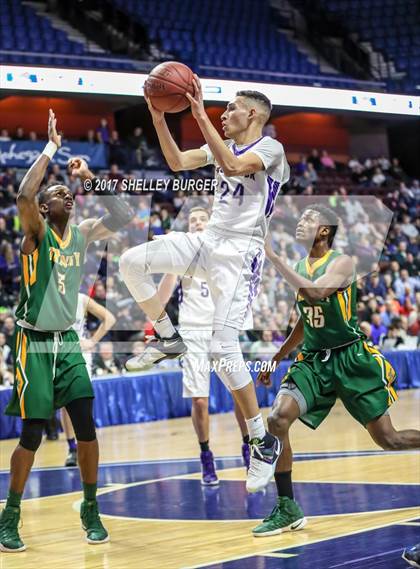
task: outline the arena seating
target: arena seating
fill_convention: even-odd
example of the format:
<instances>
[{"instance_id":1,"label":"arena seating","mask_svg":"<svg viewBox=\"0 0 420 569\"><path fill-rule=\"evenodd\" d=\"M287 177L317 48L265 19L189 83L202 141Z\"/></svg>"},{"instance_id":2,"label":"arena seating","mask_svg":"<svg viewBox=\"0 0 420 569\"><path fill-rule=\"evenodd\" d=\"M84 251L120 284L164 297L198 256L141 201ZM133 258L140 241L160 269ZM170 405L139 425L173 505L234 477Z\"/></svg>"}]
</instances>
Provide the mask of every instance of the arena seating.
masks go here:
<instances>
[{"instance_id":1,"label":"arena seating","mask_svg":"<svg viewBox=\"0 0 420 569\"><path fill-rule=\"evenodd\" d=\"M281 74L288 74L287 83L310 84L318 83L333 87L348 87L353 85L348 78L320 72L319 66L311 62L286 35L277 30L268 1L264 0L256 3L252 0L245 0L241 2L234 0L204 0L198 3L193 0L163 0L157 3L152 0L112 0L115 6L143 23L147 29L150 40L157 43L166 51L190 65L202 75L222 78L261 81L281 81Z\"/></svg>"},{"instance_id":2,"label":"arena seating","mask_svg":"<svg viewBox=\"0 0 420 569\"><path fill-rule=\"evenodd\" d=\"M91 54L82 43L70 40L65 32L52 27L50 20L37 14L31 6L25 5L18 0L0 0L0 43L1 61L5 63L16 64L38 63L36 64L72 67L83 67L105 69L134 70L133 62L107 54Z\"/></svg>"},{"instance_id":3,"label":"arena seating","mask_svg":"<svg viewBox=\"0 0 420 569\"><path fill-rule=\"evenodd\" d=\"M417 0L321 0L322 5L325 10L335 15L350 31L358 34L360 41L370 42L374 50L383 54L385 61L392 61L397 71L404 72L405 76L397 85L404 91L415 91L416 85L420 84L420 5ZM391 78L388 85L392 86L395 82ZM363 9L363 17L359 16Z\"/></svg>"}]
</instances>

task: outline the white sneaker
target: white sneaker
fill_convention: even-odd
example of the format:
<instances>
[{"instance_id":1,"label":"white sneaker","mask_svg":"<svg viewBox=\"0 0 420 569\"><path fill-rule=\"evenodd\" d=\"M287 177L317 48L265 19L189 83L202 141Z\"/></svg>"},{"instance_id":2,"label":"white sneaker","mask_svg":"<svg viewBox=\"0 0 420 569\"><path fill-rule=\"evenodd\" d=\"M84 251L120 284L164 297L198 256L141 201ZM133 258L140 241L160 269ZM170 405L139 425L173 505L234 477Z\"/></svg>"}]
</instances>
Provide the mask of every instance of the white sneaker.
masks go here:
<instances>
[{"instance_id":1,"label":"white sneaker","mask_svg":"<svg viewBox=\"0 0 420 569\"><path fill-rule=\"evenodd\" d=\"M125 364L126 369L129 371L144 371L149 369L162 360L179 358L186 353L187 348L182 339L178 334L168 339L160 339L156 338L147 343L144 352L139 355L129 359Z\"/></svg>"},{"instance_id":2,"label":"white sneaker","mask_svg":"<svg viewBox=\"0 0 420 569\"><path fill-rule=\"evenodd\" d=\"M246 488L249 493L253 493L261 491L267 486L274 474L276 463L282 451L282 444L278 438L267 433L265 439L254 439L250 441L251 451L250 466L248 472L246 484Z\"/></svg>"}]
</instances>

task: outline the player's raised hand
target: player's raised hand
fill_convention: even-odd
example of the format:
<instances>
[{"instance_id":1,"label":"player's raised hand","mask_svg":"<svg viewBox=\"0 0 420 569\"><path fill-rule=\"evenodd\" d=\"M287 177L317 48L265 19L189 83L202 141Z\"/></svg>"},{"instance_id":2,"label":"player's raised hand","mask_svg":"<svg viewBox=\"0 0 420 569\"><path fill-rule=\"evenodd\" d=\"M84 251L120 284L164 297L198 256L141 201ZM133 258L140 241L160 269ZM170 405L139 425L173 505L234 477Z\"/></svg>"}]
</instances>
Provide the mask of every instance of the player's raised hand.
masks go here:
<instances>
[{"instance_id":1,"label":"player's raised hand","mask_svg":"<svg viewBox=\"0 0 420 569\"><path fill-rule=\"evenodd\" d=\"M270 387L272 383L271 380L271 373L273 373L269 370L265 370L267 371L260 371L257 377L257 385L263 385L266 387Z\"/></svg>"},{"instance_id":2,"label":"player's raised hand","mask_svg":"<svg viewBox=\"0 0 420 569\"><path fill-rule=\"evenodd\" d=\"M57 134L56 126L57 120L54 113L52 109L49 109L48 131L48 135L49 141L54 142L59 148L61 145L61 136Z\"/></svg>"},{"instance_id":3,"label":"player's raised hand","mask_svg":"<svg viewBox=\"0 0 420 569\"><path fill-rule=\"evenodd\" d=\"M71 157L67 163L69 173L73 176L77 176L83 180L88 178L92 178L93 176L89 169L86 161L80 157Z\"/></svg>"},{"instance_id":4,"label":"player's raised hand","mask_svg":"<svg viewBox=\"0 0 420 569\"><path fill-rule=\"evenodd\" d=\"M201 118L206 115L203 98L202 88L200 80L197 74L194 74L192 82L194 87L194 97L188 92L184 93L189 100L191 105L191 109L193 116L197 119Z\"/></svg>"},{"instance_id":5,"label":"player's raised hand","mask_svg":"<svg viewBox=\"0 0 420 569\"><path fill-rule=\"evenodd\" d=\"M150 99L144 91L144 96L150 112L151 113L153 122L158 122L163 120L164 116L164 112L162 111L157 110L153 105Z\"/></svg>"}]
</instances>

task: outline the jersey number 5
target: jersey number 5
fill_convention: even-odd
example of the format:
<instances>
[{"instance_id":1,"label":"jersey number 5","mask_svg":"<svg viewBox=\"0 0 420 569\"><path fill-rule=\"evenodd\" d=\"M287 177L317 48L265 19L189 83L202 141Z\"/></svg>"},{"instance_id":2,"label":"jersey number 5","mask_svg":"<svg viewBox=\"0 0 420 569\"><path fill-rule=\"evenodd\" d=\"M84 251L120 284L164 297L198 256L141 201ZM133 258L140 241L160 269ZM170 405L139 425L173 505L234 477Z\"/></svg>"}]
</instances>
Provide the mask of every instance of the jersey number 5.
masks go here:
<instances>
[{"instance_id":1,"label":"jersey number 5","mask_svg":"<svg viewBox=\"0 0 420 569\"><path fill-rule=\"evenodd\" d=\"M66 292L65 287L65 274L63 274L59 272L57 272L58 282L58 290L60 294L65 295Z\"/></svg>"},{"instance_id":2,"label":"jersey number 5","mask_svg":"<svg viewBox=\"0 0 420 569\"><path fill-rule=\"evenodd\" d=\"M307 321L311 327L316 328L321 328L325 326L325 320L323 312L321 306L306 306L308 307L303 307L303 311L305 315Z\"/></svg>"}]
</instances>

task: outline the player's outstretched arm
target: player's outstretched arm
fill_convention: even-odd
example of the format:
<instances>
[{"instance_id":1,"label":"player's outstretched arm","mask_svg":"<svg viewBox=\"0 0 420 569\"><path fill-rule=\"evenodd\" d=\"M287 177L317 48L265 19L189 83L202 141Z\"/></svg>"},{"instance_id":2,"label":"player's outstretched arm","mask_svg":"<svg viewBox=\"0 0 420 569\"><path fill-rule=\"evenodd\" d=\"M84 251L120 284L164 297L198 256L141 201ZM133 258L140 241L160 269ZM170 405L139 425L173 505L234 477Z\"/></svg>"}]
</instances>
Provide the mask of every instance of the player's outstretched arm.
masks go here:
<instances>
[{"instance_id":1,"label":"player's outstretched arm","mask_svg":"<svg viewBox=\"0 0 420 569\"><path fill-rule=\"evenodd\" d=\"M198 76L194 74L193 84L194 86L194 96L187 92L186 95L190 102L192 113L195 118L210 149L219 165L222 167L223 171L226 176L242 176L266 169L260 157L252 152L247 152L240 156L236 156L228 149L223 140L211 122L205 110L204 105L201 84Z\"/></svg>"},{"instance_id":2,"label":"player's outstretched arm","mask_svg":"<svg viewBox=\"0 0 420 569\"><path fill-rule=\"evenodd\" d=\"M37 198L39 190L49 163L56 151L61 145L61 137L57 134L56 127L56 120L53 110L49 109L48 134L49 141L42 153L27 172L20 185L17 197L17 204L19 217L24 235L22 246L22 252L25 254L31 254L36 248L38 244L42 239L45 233L45 223L44 219L40 213Z\"/></svg>"},{"instance_id":3,"label":"player's outstretched arm","mask_svg":"<svg viewBox=\"0 0 420 569\"><path fill-rule=\"evenodd\" d=\"M96 195L103 199L103 204L109 212L108 214L99 219L89 219L85 220L79 224L79 228L88 243L95 241L109 238L117 231L125 226L134 218L135 214L134 210L116 193L111 184L103 188L99 181L89 169L86 161L79 157L69 159L68 166L71 175L79 177L86 189L86 181L89 181L89 189Z\"/></svg>"},{"instance_id":4,"label":"player's outstretched arm","mask_svg":"<svg viewBox=\"0 0 420 569\"><path fill-rule=\"evenodd\" d=\"M207 162L207 155L205 151L201 149L194 149L186 151L181 151L172 136L165 119L164 113L154 108L149 98L145 97L148 106L159 141L162 152L169 166L172 171L191 170L205 166Z\"/></svg>"},{"instance_id":5,"label":"player's outstretched arm","mask_svg":"<svg viewBox=\"0 0 420 569\"><path fill-rule=\"evenodd\" d=\"M339 289L346 287L352 282L354 273L354 265L351 257L344 255L338 257L328 266L324 275L314 281L312 281L300 275L277 255L273 251L270 244L271 237L269 235L266 240L266 245L265 250L267 256L279 272L292 287L302 295L307 302L311 304L316 302L331 295Z\"/></svg>"},{"instance_id":6,"label":"player's outstretched arm","mask_svg":"<svg viewBox=\"0 0 420 569\"><path fill-rule=\"evenodd\" d=\"M282 345L279 351L275 355L272 360L275 364L277 369L279 362L286 358L296 347L302 343L304 330L302 318L300 316L293 329ZM257 383L261 383L267 387L271 385L271 370L261 371L257 378Z\"/></svg>"}]
</instances>

